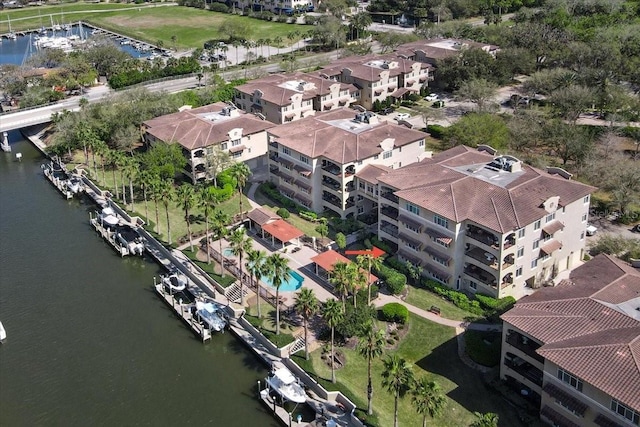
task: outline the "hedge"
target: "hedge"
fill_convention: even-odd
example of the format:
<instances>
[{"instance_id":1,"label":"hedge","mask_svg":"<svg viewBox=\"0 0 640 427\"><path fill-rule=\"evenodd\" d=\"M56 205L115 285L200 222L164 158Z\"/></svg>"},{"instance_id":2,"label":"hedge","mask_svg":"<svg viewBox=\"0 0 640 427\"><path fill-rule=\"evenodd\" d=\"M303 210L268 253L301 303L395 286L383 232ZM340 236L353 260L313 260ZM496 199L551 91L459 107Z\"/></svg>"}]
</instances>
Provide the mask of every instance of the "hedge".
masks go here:
<instances>
[{"instance_id":1,"label":"hedge","mask_svg":"<svg viewBox=\"0 0 640 427\"><path fill-rule=\"evenodd\" d=\"M434 125L428 125L427 127L427 131L433 138L437 139L441 139L445 136L446 130L446 128L440 125Z\"/></svg>"},{"instance_id":2,"label":"hedge","mask_svg":"<svg viewBox=\"0 0 640 427\"><path fill-rule=\"evenodd\" d=\"M471 313L478 315L484 315L485 311L481 307L479 301L475 300L471 301L466 294L449 288L433 280L424 278L421 283L424 287L448 300L458 307Z\"/></svg>"},{"instance_id":3,"label":"hedge","mask_svg":"<svg viewBox=\"0 0 640 427\"><path fill-rule=\"evenodd\" d=\"M277 215L284 219L286 219L290 217L290 212L285 208L279 208L276 213L277 213Z\"/></svg>"},{"instance_id":4,"label":"hedge","mask_svg":"<svg viewBox=\"0 0 640 427\"><path fill-rule=\"evenodd\" d=\"M408 321L409 313L408 309L403 305L399 303L389 303L384 305L380 311L382 320L388 322L392 322L404 324Z\"/></svg>"},{"instance_id":5,"label":"hedge","mask_svg":"<svg viewBox=\"0 0 640 427\"><path fill-rule=\"evenodd\" d=\"M392 268L383 265L378 269L376 271L376 275L380 278L384 280L386 284L388 289L392 294L396 295L401 293L404 289L406 285L407 281L407 277L403 274Z\"/></svg>"}]
</instances>

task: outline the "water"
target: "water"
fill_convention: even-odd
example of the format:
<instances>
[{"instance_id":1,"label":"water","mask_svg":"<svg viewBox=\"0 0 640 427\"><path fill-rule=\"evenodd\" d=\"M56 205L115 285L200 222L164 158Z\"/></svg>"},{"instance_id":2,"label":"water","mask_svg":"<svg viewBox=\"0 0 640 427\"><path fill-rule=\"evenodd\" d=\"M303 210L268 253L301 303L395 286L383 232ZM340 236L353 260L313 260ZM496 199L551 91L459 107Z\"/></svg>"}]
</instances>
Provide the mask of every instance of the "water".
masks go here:
<instances>
[{"instance_id":1,"label":"water","mask_svg":"<svg viewBox=\"0 0 640 427\"><path fill-rule=\"evenodd\" d=\"M292 292L297 291L301 287L304 280L304 277L294 271L291 271L289 276L286 282L282 283L279 290L281 292ZM268 276L265 276L260 279L271 287L275 289L275 287Z\"/></svg>"},{"instance_id":2,"label":"water","mask_svg":"<svg viewBox=\"0 0 640 427\"><path fill-rule=\"evenodd\" d=\"M215 336L211 342L203 345L178 319L151 290L152 277L159 273L159 267L150 260L122 258L93 232L88 223L88 213L94 206L88 201L66 201L42 176L40 168L43 159L35 149L13 132L10 136L13 153L0 153L0 316L8 334L7 341L0 346L0 426L62 425L167 425L278 426L256 398L257 382L266 376L266 368L230 332ZM22 162L15 161L17 151L23 154Z\"/></svg>"},{"instance_id":3,"label":"water","mask_svg":"<svg viewBox=\"0 0 640 427\"><path fill-rule=\"evenodd\" d=\"M37 32L30 35L18 36L16 40L2 39L0 42L0 65L5 64L12 64L21 65L29 56L38 51L33 44ZM135 58L142 58L150 56L153 52L140 52L130 45L121 45L118 41L113 42L122 50L126 52ZM74 35L81 36L80 26L74 24L69 31L59 31L55 32L55 36L60 37ZM83 25L83 31L84 39L91 36L92 28ZM47 36L53 36L52 31L47 31Z\"/></svg>"}]
</instances>

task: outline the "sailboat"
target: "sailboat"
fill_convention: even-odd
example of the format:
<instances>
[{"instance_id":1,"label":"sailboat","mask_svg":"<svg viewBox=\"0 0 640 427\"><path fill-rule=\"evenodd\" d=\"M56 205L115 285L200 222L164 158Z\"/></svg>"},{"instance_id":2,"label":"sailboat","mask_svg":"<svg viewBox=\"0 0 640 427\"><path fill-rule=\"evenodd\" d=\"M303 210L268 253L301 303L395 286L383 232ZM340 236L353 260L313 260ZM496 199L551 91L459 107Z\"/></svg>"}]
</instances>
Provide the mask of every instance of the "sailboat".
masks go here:
<instances>
[{"instance_id":1,"label":"sailboat","mask_svg":"<svg viewBox=\"0 0 640 427\"><path fill-rule=\"evenodd\" d=\"M7 15L8 25L9 31L7 35L7 38L11 40L15 40L17 39L17 35L12 31L10 19L9 15Z\"/></svg>"}]
</instances>

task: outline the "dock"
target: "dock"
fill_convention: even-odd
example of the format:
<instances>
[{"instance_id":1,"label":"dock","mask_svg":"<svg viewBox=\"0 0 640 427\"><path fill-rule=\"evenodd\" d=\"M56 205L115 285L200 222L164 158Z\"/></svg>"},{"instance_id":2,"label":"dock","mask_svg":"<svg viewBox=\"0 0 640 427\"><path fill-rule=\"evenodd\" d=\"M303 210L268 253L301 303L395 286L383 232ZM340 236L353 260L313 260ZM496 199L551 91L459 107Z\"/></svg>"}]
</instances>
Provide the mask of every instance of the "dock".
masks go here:
<instances>
[{"instance_id":1,"label":"dock","mask_svg":"<svg viewBox=\"0 0 640 427\"><path fill-rule=\"evenodd\" d=\"M155 283L155 277L154 280L154 288L156 292L167 305L173 309L173 310L181 319L196 335L200 337L203 343L211 339L211 332L195 319L190 310L192 304L185 304L180 301L176 301L176 298L170 293L166 292L162 284L160 283Z\"/></svg>"},{"instance_id":2,"label":"dock","mask_svg":"<svg viewBox=\"0 0 640 427\"><path fill-rule=\"evenodd\" d=\"M110 230L102 225L98 219L97 211L95 218L90 212L90 223L96 230L120 255L122 257L130 255L130 251L125 247L119 244L116 240L116 232Z\"/></svg>"},{"instance_id":3,"label":"dock","mask_svg":"<svg viewBox=\"0 0 640 427\"><path fill-rule=\"evenodd\" d=\"M68 200L73 198L73 194L67 187L66 183L66 179L62 179L55 175L56 166L60 168L61 172L67 176L67 174L64 168L64 164L61 162L52 160L49 165L42 165L43 172L45 176L60 193Z\"/></svg>"}]
</instances>

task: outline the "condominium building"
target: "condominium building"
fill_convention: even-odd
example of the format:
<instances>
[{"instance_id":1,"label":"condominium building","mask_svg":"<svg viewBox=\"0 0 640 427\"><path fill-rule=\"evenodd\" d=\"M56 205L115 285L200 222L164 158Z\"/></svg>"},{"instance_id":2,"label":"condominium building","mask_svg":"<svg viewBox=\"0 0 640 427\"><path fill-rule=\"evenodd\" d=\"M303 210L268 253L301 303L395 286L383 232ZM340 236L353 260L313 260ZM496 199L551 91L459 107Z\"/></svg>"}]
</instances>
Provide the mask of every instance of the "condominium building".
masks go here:
<instances>
[{"instance_id":1,"label":"condominium building","mask_svg":"<svg viewBox=\"0 0 640 427\"><path fill-rule=\"evenodd\" d=\"M194 183L213 179L216 174L220 172L220 153L227 153L232 160L244 162L252 169L266 165L267 139L266 130L274 126L274 124L243 112L233 106L221 102L194 109L187 108L175 113L151 119L143 123L142 128L144 139L148 144L159 142L180 144L183 153L187 159L187 165L184 172Z\"/></svg>"},{"instance_id":2,"label":"condominium building","mask_svg":"<svg viewBox=\"0 0 640 427\"><path fill-rule=\"evenodd\" d=\"M540 405L540 417L551 425L566 427L630 427L640 425L640 270L608 255L599 255L571 272L568 280L561 281L556 287L543 289L522 299L509 311L502 316L504 323L500 375L517 393L528 397Z\"/></svg>"},{"instance_id":3,"label":"condominium building","mask_svg":"<svg viewBox=\"0 0 640 427\"><path fill-rule=\"evenodd\" d=\"M279 124L293 121L314 115L318 111L325 111L350 105L359 99L359 91L355 86L324 78L316 74L294 73L290 74L280 74L268 76L237 87L234 99L235 105L247 112L253 113L271 122Z\"/></svg>"},{"instance_id":4,"label":"condominium building","mask_svg":"<svg viewBox=\"0 0 640 427\"><path fill-rule=\"evenodd\" d=\"M378 210L378 237L397 245L400 258L422 267L425 275L452 288L497 297L512 296L517 299L552 279L561 271L571 268L583 258L590 197L593 188L570 179L570 175L557 167L544 171L528 166L511 156L498 156L494 149L486 146L475 149L459 146L396 170L369 167L356 174L356 187L359 191L359 211Z\"/></svg>"},{"instance_id":5,"label":"condominium building","mask_svg":"<svg viewBox=\"0 0 640 427\"><path fill-rule=\"evenodd\" d=\"M357 189L354 182L354 175L371 163L388 170L415 162L424 156L425 133L400 125L377 121L378 117L371 113L356 113L346 108L322 113L291 123L274 127L268 130L269 146L269 180L278 186L284 195L318 213L328 209L344 219L364 212L362 205L358 210L356 197Z\"/></svg>"},{"instance_id":6,"label":"condominium building","mask_svg":"<svg viewBox=\"0 0 640 427\"><path fill-rule=\"evenodd\" d=\"M435 65L437 61L450 57L457 56L466 49L474 48L482 50L495 57L496 53L499 51L499 47L494 45L467 40L444 38L435 38L437 39L419 40L401 45L396 48L396 53L419 62Z\"/></svg>"}]
</instances>

